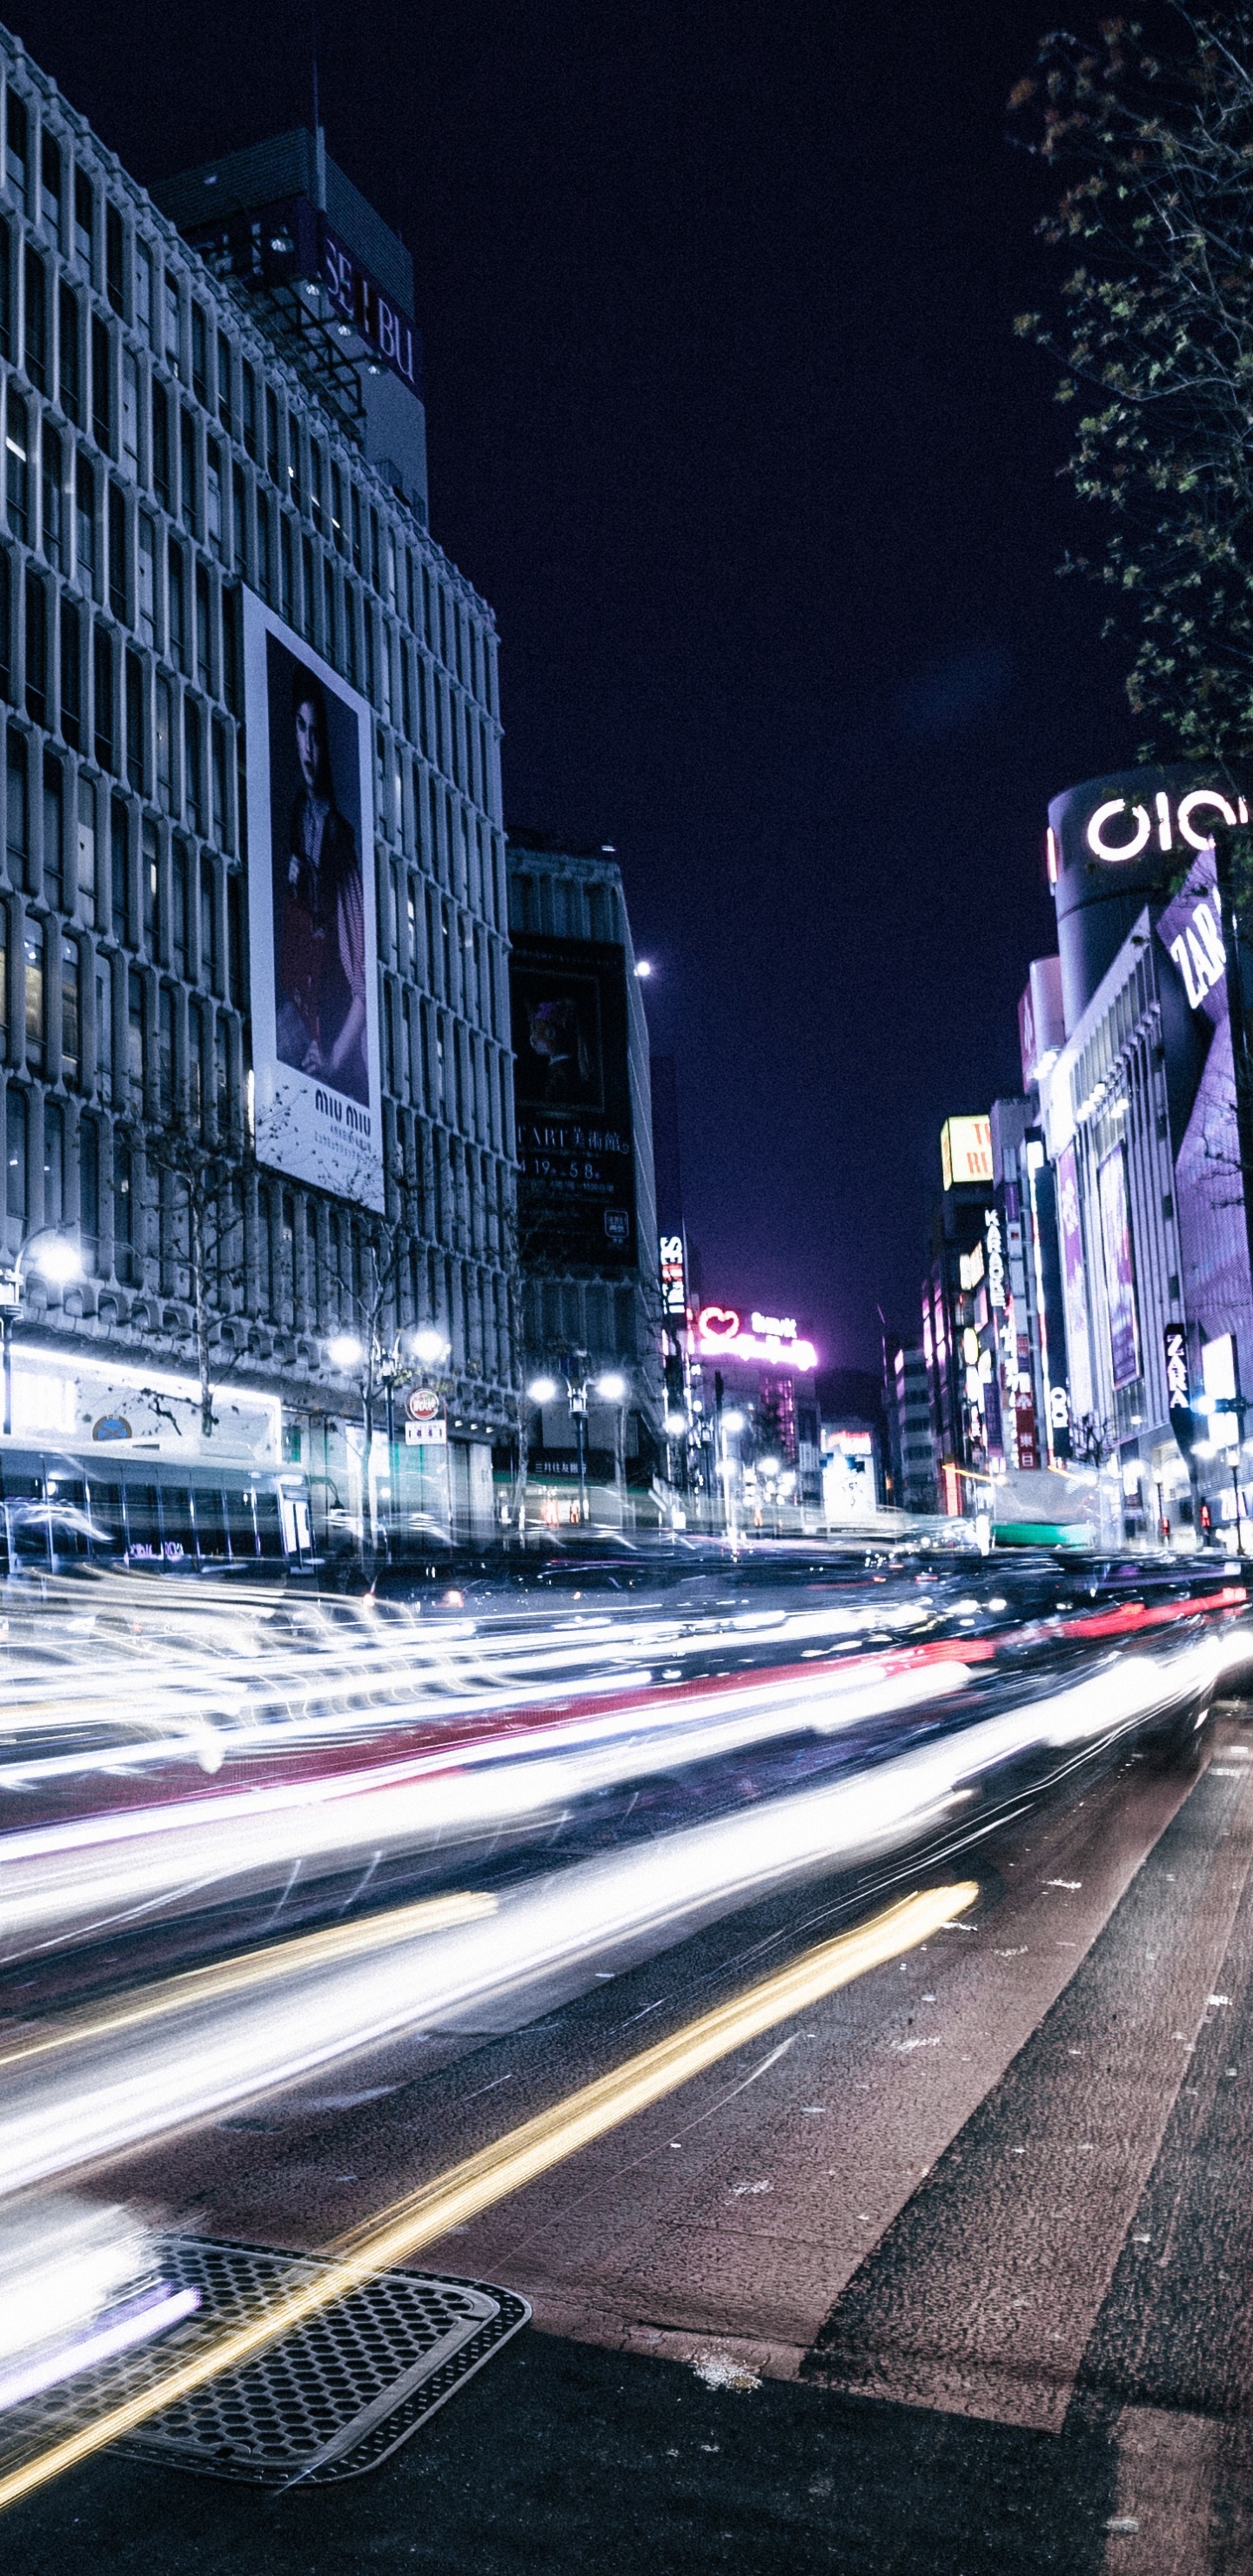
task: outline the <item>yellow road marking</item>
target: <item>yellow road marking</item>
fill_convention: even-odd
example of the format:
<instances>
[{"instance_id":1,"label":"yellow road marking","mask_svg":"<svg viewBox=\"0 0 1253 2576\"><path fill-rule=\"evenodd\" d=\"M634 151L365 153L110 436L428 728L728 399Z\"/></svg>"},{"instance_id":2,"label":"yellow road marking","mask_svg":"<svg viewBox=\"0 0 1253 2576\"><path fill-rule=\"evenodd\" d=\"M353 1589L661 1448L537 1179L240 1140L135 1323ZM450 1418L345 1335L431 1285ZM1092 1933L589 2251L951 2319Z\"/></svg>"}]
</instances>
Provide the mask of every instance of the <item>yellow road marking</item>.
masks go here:
<instances>
[{"instance_id":1,"label":"yellow road marking","mask_svg":"<svg viewBox=\"0 0 1253 2576\"><path fill-rule=\"evenodd\" d=\"M0 2069L26 2062L56 2049L108 2037L192 2005L214 2001L292 1975L330 1965L496 1912L498 1899L488 1893L458 1892L320 1931L179 1974L97 2016L66 2016L48 2033L0 2051Z\"/></svg>"},{"instance_id":2,"label":"yellow road marking","mask_svg":"<svg viewBox=\"0 0 1253 2576\"><path fill-rule=\"evenodd\" d=\"M857 1929L841 1933L742 1995L714 2009L427 2183L339 2241L334 2258L315 2282L297 2284L262 2315L211 2342L142 2392L0 2479L0 2508L13 2503L227 2371L238 2368L305 2320L519 2189L738 2048L870 1970L923 1942L977 1898L977 1882L964 1882L911 1895Z\"/></svg>"}]
</instances>

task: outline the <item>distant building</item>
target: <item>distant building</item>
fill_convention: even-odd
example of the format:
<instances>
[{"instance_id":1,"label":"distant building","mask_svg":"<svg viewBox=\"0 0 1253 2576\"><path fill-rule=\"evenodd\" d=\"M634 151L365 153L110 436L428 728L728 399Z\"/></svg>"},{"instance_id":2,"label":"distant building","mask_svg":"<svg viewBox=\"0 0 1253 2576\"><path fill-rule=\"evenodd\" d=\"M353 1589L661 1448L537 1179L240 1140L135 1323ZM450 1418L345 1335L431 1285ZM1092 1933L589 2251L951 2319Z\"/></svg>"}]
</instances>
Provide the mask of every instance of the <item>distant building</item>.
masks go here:
<instances>
[{"instance_id":1,"label":"distant building","mask_svg":"<svg viewBox=\"0 0 1253 2576\"><path fill-rule=\"evenodd\" d=\"M886 1498L898 1509L920 1513L934 1513L938 1507L935 1436L932 1427L928 1369L921 1344L891 1346L891 1341L885 1342L885 1412L892 1492Z\"/></svg>"},{"instance_id":2,"label":"distant building","mask_svg":"<svg viewBox=\"0 0 1253 2576\"><path fill-rule=\"evenodd\" d=\"M521 1283L524 1384L552 1378L557 1392L527 1415L530 1482L542 1510L552 1519L629 1517L647 1510L664 1451L661 1319L648 1034L620 868L611 852L570 849L541 835L517 833L508 840L510 970L518 1160L518 1255ZM622 1398L601 1400L596 1389L620 1377ZM498 1481L509 1469L498 1455Z\"/></svg>"}]
</instances>

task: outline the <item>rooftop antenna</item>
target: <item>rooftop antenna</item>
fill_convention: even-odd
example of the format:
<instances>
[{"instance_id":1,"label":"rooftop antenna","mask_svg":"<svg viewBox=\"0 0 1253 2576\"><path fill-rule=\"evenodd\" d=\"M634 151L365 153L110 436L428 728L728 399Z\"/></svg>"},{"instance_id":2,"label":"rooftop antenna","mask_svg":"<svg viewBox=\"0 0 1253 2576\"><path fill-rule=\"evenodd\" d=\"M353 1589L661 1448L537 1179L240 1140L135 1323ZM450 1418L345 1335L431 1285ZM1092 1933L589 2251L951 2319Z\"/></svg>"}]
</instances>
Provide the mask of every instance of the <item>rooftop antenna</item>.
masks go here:
<instances>
[{"instance_id":1,"label":"rooftop antenna","mask_svg":"<svg viewBox=\"0 0 1253 2576\"><path fill-rule=\"evenodd\" d=\"M323 214L326 208L326 166L325 133L320 114L318 63L318 37L317 0L310 0L310 31L313 121L315 145L314 198L316 209Z\"/></svg>"}]
</instances>

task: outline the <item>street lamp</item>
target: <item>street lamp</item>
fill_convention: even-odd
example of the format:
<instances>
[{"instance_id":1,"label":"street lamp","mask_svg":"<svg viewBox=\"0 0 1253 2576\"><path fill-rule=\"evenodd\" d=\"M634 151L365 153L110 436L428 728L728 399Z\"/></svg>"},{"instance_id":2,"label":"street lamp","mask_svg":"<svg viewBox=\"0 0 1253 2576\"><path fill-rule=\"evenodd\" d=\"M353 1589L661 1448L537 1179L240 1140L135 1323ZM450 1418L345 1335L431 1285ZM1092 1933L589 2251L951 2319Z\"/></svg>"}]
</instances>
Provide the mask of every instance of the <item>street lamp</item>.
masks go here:
<instances>
[{"instance_id":1,"label":"street lamp","mask_svg":"<svg viewBox=\"0 0 1253 2576\"><path fill-rule=\"evenodd\" d=\"M81 1250L55 1227L47 1226L37 1229L23 1241L12 1264L0 1267L0 1334L3 1363L3 1428L6 1436L12 1433L12 1374L11 1341L13 1323L23 1304L23 1267L38 1244L45 1247L32 1265L44 1278L62 1286L82 1275Z\"/></svg>"}]
</instances>

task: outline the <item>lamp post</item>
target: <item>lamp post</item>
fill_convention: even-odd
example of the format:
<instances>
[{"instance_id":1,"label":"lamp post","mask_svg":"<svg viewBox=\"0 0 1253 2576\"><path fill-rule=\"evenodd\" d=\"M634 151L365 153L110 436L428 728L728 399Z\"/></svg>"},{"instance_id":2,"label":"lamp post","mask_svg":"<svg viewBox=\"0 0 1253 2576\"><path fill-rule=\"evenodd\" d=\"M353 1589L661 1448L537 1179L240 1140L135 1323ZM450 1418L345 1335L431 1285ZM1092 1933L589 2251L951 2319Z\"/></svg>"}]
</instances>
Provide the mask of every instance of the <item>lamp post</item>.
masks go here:
<instances>
[{"instance_id":1,"label":"lamp post","mask_svg":"<svg viewBox=\"0 0 1253 2576\"><path fill-rule=\"evenodd\" d=\"M0 1340L2 1344L3 1385L3 1430L6 1437L12 1433L12 1368L11 1341L13 1324L23 1305L23 1266L36 1245L44 1243L47 1247L33 1266L48 1280L64 1285L82 1274L82 1258L78 1247L55 1226L44 1226L33 1231L22 1243L11 1265L0 1266Z\"/></svg>"},{"instance_id":2,"label":"lamp post","mask_svg":"<svg viewBox=\"0 0 1253 2576\"><path fill-rule=\"evenodd\" d=\"M398 1387L408 1384L415 1374L415 1362L429 1368L442 1366L452 1348L446 1336L434 1325L408 1333L398 1333L387 1343L375 1331L367 1342L352 1332L337 1333L327 1342L327 1354L333 1366L347 1373L359 1371L364 1434L362 1540L364 1546L366 1507L372 1492L370 1478L374 1433L375 1390L381 1386L385 1394L389 1506L394 1510L396 1482L395 1394Z\"/></svg>"},{"instance_id":3,"label":"lamp post","mask_svg":"<svg viewBox=\"0 0 1253 2576\"><path fill-rule=\"evenodd\" d=\"M591 1396L615 1408L615 1478L621 1516L624 1511L623 1416L630 1385L623 1371L611 1369L594 1378L589 1375L586 1353L572 1355L560 1379L544 1373L530 1382L526 1392L531 1403L540 1409L556 1400L563 1386L575 1428L578 1469L580 1525L587 1525L587 1421Z\"/></svg>"}]
</instances>

